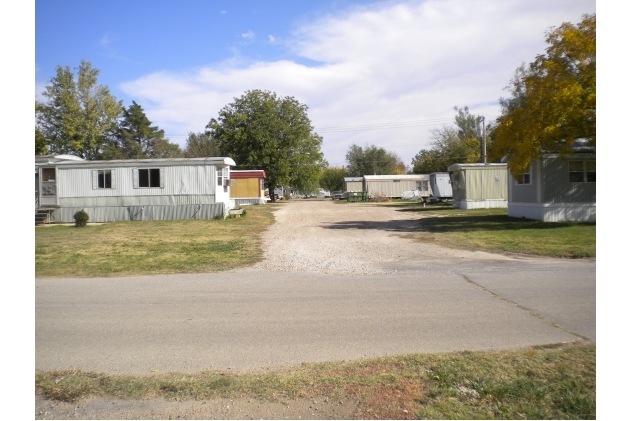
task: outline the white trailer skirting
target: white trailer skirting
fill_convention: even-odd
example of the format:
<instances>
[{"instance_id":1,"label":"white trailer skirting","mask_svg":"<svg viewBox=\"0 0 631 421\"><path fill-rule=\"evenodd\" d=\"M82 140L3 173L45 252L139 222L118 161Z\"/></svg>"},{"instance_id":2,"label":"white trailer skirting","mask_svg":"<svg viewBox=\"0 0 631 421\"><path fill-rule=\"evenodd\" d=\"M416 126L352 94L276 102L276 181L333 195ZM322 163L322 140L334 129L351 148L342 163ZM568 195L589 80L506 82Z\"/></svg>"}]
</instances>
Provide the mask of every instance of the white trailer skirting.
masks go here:
<instances>
[{"instance_id":1,"label":"white trailer skirting","mask_svg":"<svg viewBox=\"0 0 631 421\"><path fill-rule=\"evenodd\" d=\"M484 200L468 200L454 201L452 205L454 208L458 208L466 210L471 209L494 208L508 208L508 201L499 199L486 199Z\"/></svg>"},{"instance_id":2,"label":"white trailer skirting","mask_svg":"<svg viewBox=\"0 0 631 421\"><path fill-rule=\"evenodd\" d=\"M583 222L596 222L596 203L521 203L511 202L508 206L508 216L512 217L539 220L545 222L564 222L568 221Z\"/></svg>"}]
</instances>

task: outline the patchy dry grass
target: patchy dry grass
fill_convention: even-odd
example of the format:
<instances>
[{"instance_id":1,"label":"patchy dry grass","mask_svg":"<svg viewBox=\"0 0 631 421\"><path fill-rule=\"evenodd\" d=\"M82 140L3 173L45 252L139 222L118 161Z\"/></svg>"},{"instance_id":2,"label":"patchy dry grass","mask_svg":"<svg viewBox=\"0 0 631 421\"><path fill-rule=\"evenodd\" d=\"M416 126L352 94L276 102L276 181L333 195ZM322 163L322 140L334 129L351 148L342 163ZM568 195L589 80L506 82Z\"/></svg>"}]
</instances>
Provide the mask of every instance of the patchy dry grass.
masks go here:
<instances>
[{"instance_id":1,"label":"patchy dry grass","mask_svg":"<svg viewBox=\"0 0 631 421\"><path fill-rule=\"evenodd\" d=\"M226 270L251 264L261 260L263 251L259 235L273 223L272 209L280 205L248 206L246 217L218 220L140 221L126 221L78 228L73 226L55 226L35 227L35 268L37 277L70 276L74 277L117 276L144 274L190 273Z\"/></svg>"},{"instance_id":2,"label":"patchy dry grass","mask_svg":"<svg viewBox=\"0 0 631 421\"><path fill-rule=\"evenodd\" d=\"M78 371L36 372L36 391L49 399L73 401L93 395L126 399L146 399L160 397L176 400L244 397L262 400L294 399L315 396L338 400L352 399L359 402L358 412L353 416L363 419L596 419L596 374L595 345L566 344L498 352L461 352L441 354L415 354L351 362L305 364L297 369L265 373L237 374L210 371L194 374L175 373L146 376L111 375Z\"/></svg>"},{"instance_id":3,"label":"patchy dry grass","mask_svg":"<svg viewBox=\"0 0 631 421\"><path fill-rule=\"evenodd\" d=\"M421 216L417 232L403 236L424 242L430 242L448 247L487 251L526 254L566 258L583 258L596 256L596 224L567 222L552 223L508 217L506 209L478 209L468 210L454 209L450 205L438 204L429 204L425 207L421 204L413 204L402 202L395 202L383 206L391 206L402 212L407 212Z\"/></svg>"}]
</instances>

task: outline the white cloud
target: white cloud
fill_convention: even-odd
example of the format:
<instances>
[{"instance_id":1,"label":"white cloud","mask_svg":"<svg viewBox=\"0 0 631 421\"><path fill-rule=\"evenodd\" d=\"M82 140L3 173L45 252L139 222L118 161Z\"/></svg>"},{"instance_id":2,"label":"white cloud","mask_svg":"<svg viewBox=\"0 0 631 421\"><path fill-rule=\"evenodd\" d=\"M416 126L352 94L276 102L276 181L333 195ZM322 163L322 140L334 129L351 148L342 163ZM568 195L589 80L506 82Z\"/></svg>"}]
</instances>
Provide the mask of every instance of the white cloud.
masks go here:
<instances>
[{"instance_id":1,"label":"white cloud","mask_svg":"<svg viewBox=\"0 0 631 421\"><path fill-rule=\"evenodd\" d=\"M246 32L241 34L242 38L243 38L249 41L253 41L254 40L256 36L254 32L250 30Z\"/></svg>"},{"instance_id":2,"label":"white cloud","mask_svg":"<svg viewBox=\"0 0 631 421\"><path fill-rule=\"evenodd\" d=\"M297 60L259 61L246 64L227 62L176 74L158 72L122 85L124 91L147 104L146 109L151 120L169 133L185 134L190 131L201 131L220 109L247 90L260 89L273 91L282 96L292 96L309 106L309 115L315 128L361 125L437 119L450 122L454 115L453 107L467 105L473 113L485 115L488 121L499 114L497 102L514 71L523 62L529 62L545 50L544 31L565 21L578 22L582 14L595 12L595 1L570 1L524 0L510 2L449 0L428 0L405 2L389 2L349 9L343 15L327 16L303 26L284 41ZM426 125L384 130L333 132L322 131L325 156L331 164L343 165L346 151L352 142L359 145L374 144L396 152L408 163L420 149L429 145L429 130L434 126ZM253 41L255 34L251 30L241 36ZM301 65L301 59L316 61L317 65Z\"/></svg>"},{"instance_id":3,"label":"white cloud","mask_svg":"<svg viewBox=\"0 0 631 421\"><path fill-rule=\"evenodd\" d=\"M228 12L223 10L219 13L223 14L227 14Z\"/></svg>"},{"instance_id":4,"label":"white cloud","mask_svg":"<svg viewBox=\"0 0 631 421\"><path fill-rule=\"evenodd\" d=\"M270 35L268 35L268 37L269 41L273 43L276 40L274 36Z\"/></svg>"}]
</instances>

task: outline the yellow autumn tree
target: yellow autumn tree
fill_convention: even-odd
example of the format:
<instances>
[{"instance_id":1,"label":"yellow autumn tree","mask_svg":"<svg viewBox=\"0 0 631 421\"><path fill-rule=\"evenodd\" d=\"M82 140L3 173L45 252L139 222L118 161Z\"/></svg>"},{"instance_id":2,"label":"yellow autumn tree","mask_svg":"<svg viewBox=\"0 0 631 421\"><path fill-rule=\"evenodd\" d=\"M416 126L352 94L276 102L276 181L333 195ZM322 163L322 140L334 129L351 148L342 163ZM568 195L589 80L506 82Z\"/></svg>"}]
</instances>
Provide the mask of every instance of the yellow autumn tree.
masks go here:
<instances>
[{"instance_id":1,"label":"yellow autumn tree","mask_svg":"<svg viewBox=\"0 0 631 421\"><path fill-rule=\"evenodd\" d=\"M506 157L510 171L515 175L525 172L533 159L537 158L542 152L555 151L563 155L571 155L571 146L576 139L585 139L590 146L596 146L596 14L584 15L580 24L565 23L546 33L546 40L549 45L545 54L537 56L534 62L518 68L507 89L512 93L510 98L501 98L502 115L498 118L493 133L494 143L490 153L491 160Z\"/></svg>"}]
</instances>

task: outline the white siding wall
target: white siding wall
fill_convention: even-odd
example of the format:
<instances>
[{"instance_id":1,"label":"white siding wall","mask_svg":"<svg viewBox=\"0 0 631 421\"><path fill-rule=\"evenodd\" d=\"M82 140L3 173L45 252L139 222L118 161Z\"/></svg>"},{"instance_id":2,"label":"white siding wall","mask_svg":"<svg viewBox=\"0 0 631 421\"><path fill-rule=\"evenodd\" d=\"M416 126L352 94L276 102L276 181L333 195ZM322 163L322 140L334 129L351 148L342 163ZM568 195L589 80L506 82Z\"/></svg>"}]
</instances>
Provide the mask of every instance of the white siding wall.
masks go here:
<instances>
[{"instance_id":1,"label":"white siding wall","mask_svg":"<svg viewBox=\"0 0 631 421\"><path fill-rule=\"evenodd\" d=\"M169 166L163 167L158 166L145 168L161 168L161 175L163 188L134 188L134 172L138 168L111 168L113 189L93 189L93 169L89 168L69 169L58 167L58 194L60 198L85 197L175 195L214 195L216 190L223 195L223 187L216 188L215 166L207 165L185 166ZM222 201L218 196L216 201Z\"/></svg>"}]
</instances>

